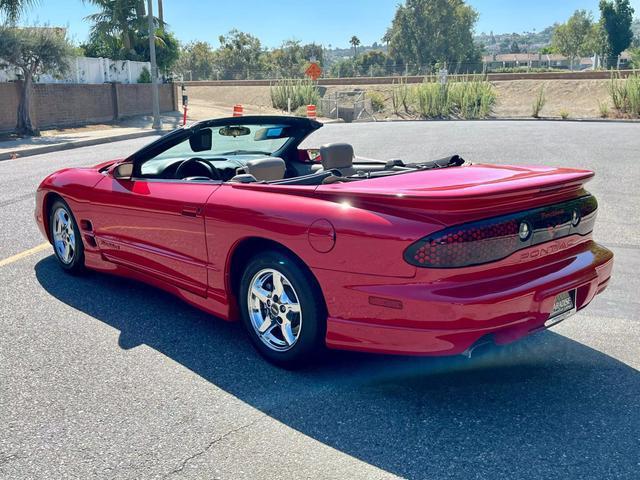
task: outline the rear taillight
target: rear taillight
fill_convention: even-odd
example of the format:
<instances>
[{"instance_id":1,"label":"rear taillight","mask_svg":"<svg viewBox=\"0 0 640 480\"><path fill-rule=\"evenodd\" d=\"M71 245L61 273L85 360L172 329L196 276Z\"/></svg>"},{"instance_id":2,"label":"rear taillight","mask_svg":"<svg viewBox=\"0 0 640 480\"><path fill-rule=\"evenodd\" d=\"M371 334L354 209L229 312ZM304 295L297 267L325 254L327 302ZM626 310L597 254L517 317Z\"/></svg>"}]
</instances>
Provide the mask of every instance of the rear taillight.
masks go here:
<instances>
[{"instance_id":1,"label":"rear taillight","mask_svg":"<svg viewBox=\"0 0 640 480\"><path fill-rule=\"evenodd\" d=\"M585 235L593 230L597 208L597 202L594 196L588 195L576 200L469 223L447 228L422 239L409 246L404 253L405 260L412 265L428 268L452 268L478 265L499 260L507 257L519 250L535 245L574 234Z\"/></svg>"}]
</instances>

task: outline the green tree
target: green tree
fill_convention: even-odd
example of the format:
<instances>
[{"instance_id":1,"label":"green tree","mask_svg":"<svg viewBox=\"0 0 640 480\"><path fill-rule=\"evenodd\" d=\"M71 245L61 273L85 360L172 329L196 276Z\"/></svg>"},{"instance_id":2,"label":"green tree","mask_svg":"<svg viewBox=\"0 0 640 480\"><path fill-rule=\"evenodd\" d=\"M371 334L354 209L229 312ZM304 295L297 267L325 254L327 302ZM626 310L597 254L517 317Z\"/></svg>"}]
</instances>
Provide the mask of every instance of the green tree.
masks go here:
<instances>
[{"instance_id":1,"label":"green tree","mask_svg":"<svg viewBox=\"0 0 640 480\"><path fill-rule=\"evenodd\" d=\"M584 10L576 10L566 23L557 26L553 34L552 40L552 44L557 51L570 59L570 67L573 71L574 62L577 57L593 53L591 46L590 37L593 31L593 20L591 14Z\"/></svg>"},{"instance_id":2,"label":"green tree","mask_svg":"<svg viewBox=\"0 0 640 480\"><path fill-rule=\"evenodd\" d=\"M315 43L310 43L302 46L303 54L304 59L309 61L313 58L317 59L316 60L321 66L325 64L324 53L323 46Z\"/></svg>"},{"instance_id":3,"label":"green tree","mask_svg":"<svg viewBox=\"0 0 640 480\"><path fill-rule=\"evenodd\" d=\"M45 27L18 28L8 27L0 27L0 51L3 52L0 62L17 69L22 77L20 101L18 106L16 132L22 135L37 135L39 131L33 126L30 115L30 109L34 77L45 72L53 75L65 73L69 68L68 60L73 52L73 47L66 37L65 30Z\"/></svg>"},{"instance_id":4,"label":"green tree","mask_svg":"<svg viewBox=\"0 0 640 480\"><path fill-rule=\"evenodd\" d=\"M521 50L517 42L515 41L511 43L510 49L510 53L517 54L521 53Z\"/></svg>"},{"instance_id":5,"label":"green tree","mask_svg":"<svg viewBox=\"0 0 640 480\"><path fill-rule=\"evenodd\" d=\"M330 68L330 76L340 78L362 76L384 76L393 73L393 61L382 51L373 50L360 55L355 60L351 58L343 58L332 64Z\"/></svg>"},{"instance_id":6,"label":"green tree","mask_svg":"<svg viewBox=\"0 0 640 480\"><path fill-rule=\"evenodd\" d=\"M123 54L122 42L120 38L109 35L101 35L100 38L92 36L87 42L80 45L80 48L84 56L97 58L100 57L125 60L126 59L132 59L127 57L132 55L127 55Z\"/></svg>"},{"instance_id":7,"label":"green tree","mask_svg":"<svg viewBox=\"0 0 640 480\"><path fill-rule=\"evenodd\" d=\"M633 22L631 26L632 31L634 36L632 42L632 46L635 48L640 48L640 18L636 18Z\"/></svg>"},{"instance_id":8,"label":"green tree","mask_svg":"<svg viewBox=\"0 0 640 480\"><path fill-rule=\"evenodd\" d=\"M265 53L259 39L250 34L233 29L228 34L219 37L220 47L217 52L218 60L218 65L220 69L221 78L226 79L236 79L261 78L265 65Z\"/></svg>"},{"instance_id":9,"label":"green tree","mask_svg":"<svg viewBox=\"0 0 640 480\"><path fill-rule=\"evenodd\" d=\"M269 52L265 56L265 60L267 64L267 68L271 71L273 75L285 78L299 78L304 76L304 72L309 64L309 62L313 57L321 66L323 63L323 51L322 46L314 43L302 45L300 41L294 40L289 40L284 42L280 47Z\"/></svg>"},{"instance_id":10,"label":"green tree","mask_svg":"<svg viewBox=\"0 0 640 480\"><path fill-rule=\"evenodd\" d=\"M181 74L185 79L194 80L205 80L213 78L216 59L215 53L210 44L202 41L195 41L187 44L181 48L180 54L176 69L177 73Z\"/></svg>"},{"instance_id":11,"label":"green tree","mask_svg":"<svg viewBox=\"0 0 640 480\"><path fill-rule=\"evenodd\" d=\"M304 65L306 61L304 57L304 52L300 41L294 40L287 40L278 48L267 54L267 62L274 75L284 78L297 78L302 76Z\"/></svg>"},{"instance_id":12,"label":"green tree","mask_svg":"<svg viewBox=\"0 0 640 480\"><path fill-rule=\"evenodd\" d=\"M480 51L473 43L473 29L478 17L477 12L462 0L408 0L399 6L386 37L389 41L389 54L397 62L415 64L422 66L432 66L439 62L450 65L456 64L464 69L476 68L480 61Z\"/></svg>"},{"instance_id":13,"label":"green tree","mask_svg":"<svg viewBox=\"0 0 640 480\"><path fill-rule=\"evenodd\" d=\"M0 0L0 14L5 15L7 20L9 24L14 25L16 24L20 16L24 11L38 3L38 0Z\"/></svg>"},{"instance_id":14,"label":"green tree","mask_svg":"<svg viewBox=\"0 0 640 480\"><path fill-rule=\"evenodd\" d=\"M614 66L620 54L631 45L633 37L632 26L634 10L631 6L629 0L600 0L601 24L606 35L609 57L608 66Z\"/></svg>"},{"instance_id":15,"label":"green tree","mask_svg":"<svg viewBox=\"0 0 640 480\"><path fill-rule=\"evenodd\" d=\"M358 75L363 76L384 76L392 73L392 61L384 52L373 50L374 51L369 51L359 56L354 63L354 67Z\"/></svg>"},{"instance_id":16,"label":"green tree","mask_svg":"<svg viewBox=\"0 0 640 480\"><path fill-rule=\"evenodd\" d=\"M634 69L640 69L640 48L635 48L630 51L631 57L631 64Z\"/></svg>"},{"instance_id":17,"label":"green tree","mask_svg":"<svg viewBox=\"0 0 640 480\"><path fill-rule=\"evenodd\" d=\"M159 71L166 75L169 74L178 60L180 52L180 48L179 43L173 33L158 26L154 35L155 39L156 57L157 64ZM139 30L136 34L133 45L136 57L143 61L150 61L149 42L147 30Z\"/></svg>"},{"instance_id":18,"label":"green tree","mask_svg":"<svg viewBox=\"0 0 640 480\"><path fill-rule=\"evenodd\" d=\"M354 51L354 60L357 56L357 48L361 43L360 39L356 36L354 36L356 35L352 36L349 43L350 43Z\"/></svg>"},{"instance_id":19,"label":"green tree","mask_svg":"<svg viewBox=\"0 0 640 480\"><path fill-rule=\"evenodd\" d=\"M607 35L601 22L593 23L591 30L587 39L587 43L585 49L590 53L594 53L598 55L600 59L605 59L609 54L609 45Z\"/></svg>"},{"instance_id":20,"label":"green tree","mask_svg":"<svg viewBox=\"0 0 640 480\"><path fill-rule=\"evenodd\" d=\"M333 77L341 78L356 77L356 68L355 61L350 58L342 58L332 64L330 68L330 76Z\"/></svg>"},{"instance_id":21,"label":"green tree","mask_svg":"<svg viewBox=\"0 0 640 480\"><path fill-rule=\"evenodd\" d=\"M539 51L539 53L545 55L549 54L553 54L558 53L556 49L552 46L543 46Z\"/></svg>"}]
</instances>

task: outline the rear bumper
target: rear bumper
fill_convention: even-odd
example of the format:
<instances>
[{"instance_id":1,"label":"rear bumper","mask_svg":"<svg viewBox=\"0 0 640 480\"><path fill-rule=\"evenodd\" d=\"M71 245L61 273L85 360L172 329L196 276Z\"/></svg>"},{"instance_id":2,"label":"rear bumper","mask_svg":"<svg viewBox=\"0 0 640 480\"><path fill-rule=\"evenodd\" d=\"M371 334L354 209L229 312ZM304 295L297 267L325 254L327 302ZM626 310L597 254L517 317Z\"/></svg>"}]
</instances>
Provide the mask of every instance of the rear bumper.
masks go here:
<instances>
[{"instance_id":1,"label":"rear bumper","mask_svg":"<svg viewBox=\"0 0 640 480\"><path fill-rule=\"evenodd\" d=\"M613 264L613 253L587 238L565 250L524 263L505 261L490 266L445 270L418 269L416 277L409 279L394 279L341 273L324 270L315 272L323 290L329 313L326 342L331 348L398 354L423 355L453 355L462 353L483 337L491 336L496 344L509 343L543 328L557 295L566 291L576 289L576 306L579 311L590 303L594 296L605 289L609 280Z\"/></svg>"}]
</instances>

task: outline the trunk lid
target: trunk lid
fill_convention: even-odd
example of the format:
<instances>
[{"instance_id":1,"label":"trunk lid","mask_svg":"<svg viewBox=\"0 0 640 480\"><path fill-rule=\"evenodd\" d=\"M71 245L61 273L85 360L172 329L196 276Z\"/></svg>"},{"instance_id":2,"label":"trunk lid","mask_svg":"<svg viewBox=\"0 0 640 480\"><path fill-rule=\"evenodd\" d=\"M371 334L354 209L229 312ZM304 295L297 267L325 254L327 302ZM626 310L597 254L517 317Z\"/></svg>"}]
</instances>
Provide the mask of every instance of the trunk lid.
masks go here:
<instances>
[{"instance_id":1,"label":"trunk lid","mask_svg":"<svg viewBox=\"0 0 640 480\"><path fill-rule=\"evenodd\" d=\"M455 215L457 222L468 219L462 217L476 218L480 216L492 216L551 203L565 199L574 198L584 193L583 185L594 176L593 171L552 167L473 164L472 165L406 173L354 182L337 183L319 186L315 193L323 198L345 201L375 209L376 204L388 208L399 207L406 213L410 212L427 214L432 218L438 218L446 224L450 215Z\"/></svg>"}]
</instances>

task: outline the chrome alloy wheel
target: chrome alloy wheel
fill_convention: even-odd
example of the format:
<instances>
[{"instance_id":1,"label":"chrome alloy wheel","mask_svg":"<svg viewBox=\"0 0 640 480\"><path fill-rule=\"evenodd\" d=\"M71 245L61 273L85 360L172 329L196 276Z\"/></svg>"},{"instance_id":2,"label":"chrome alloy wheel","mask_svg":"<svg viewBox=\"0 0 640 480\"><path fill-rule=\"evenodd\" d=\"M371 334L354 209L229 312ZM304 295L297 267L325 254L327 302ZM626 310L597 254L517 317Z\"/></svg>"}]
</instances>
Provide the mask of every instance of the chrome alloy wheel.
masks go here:
<instances>
[{"instance_id":1,"label":"chrome alloy wheel","mask_svg":"<svg viewBox=\"0 0 640 480\"><path fill-rule=\"evenodd\" d=\"M60 207L55 210L53 217L53 233L54 247L60 261L67 265L71 264L75 256L77 248L76 245L76 233L74 229L73 222L69 213L65 208Z\"/></svg>"},{"instance_id":2,"label":"chrome alloy wheel","mask_svg":"<svg viewBox=\"0 0 640 480\"><path fill-rule=\"evenodd\" d=\"M291 349L296 343L300 337L302 322L302 313L299 298L290 281L280 272L274 269L268 268L256 273L250 283L247 302L252 327L262 342L274 351L282 352Z\"/></svg>"}]
</instances>

